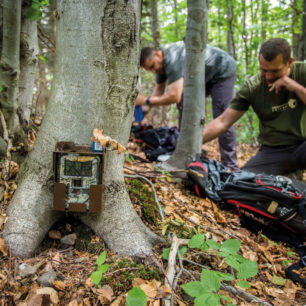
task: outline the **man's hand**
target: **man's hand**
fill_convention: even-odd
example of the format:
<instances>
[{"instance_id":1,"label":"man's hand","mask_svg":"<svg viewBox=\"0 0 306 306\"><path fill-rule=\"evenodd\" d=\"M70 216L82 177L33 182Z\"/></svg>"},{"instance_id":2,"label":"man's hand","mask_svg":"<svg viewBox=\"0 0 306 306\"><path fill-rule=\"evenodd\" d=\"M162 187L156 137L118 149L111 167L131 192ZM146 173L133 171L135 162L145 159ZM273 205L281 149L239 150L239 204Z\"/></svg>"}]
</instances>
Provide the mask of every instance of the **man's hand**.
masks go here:
<instances>
[{"instance_id":1,"label":"man's hand","mask_svg":"<svg viewBox=\"0 0 306 306\"><path fill-rule=\"evenodd\" d=\"M286 90L292 92L293 92L300 98L304 105L306 105L306 88L289 77L287 76L283 76L277 80L272 84L269 85L269 90L270 92L274 90L276 94L282 90Z\"/></svg>"},{"instance_id":2,"label":"man's hand","mask_svg":"<svg viewBox=\"0 0 306 306\"><path fill-rule=\"evenodd\" d=\"M139 93L136 99L136 106L144 106L146 102L147 97L146 97Z\"/></svg>"},{"instance_id":3,"label":"man's hand","mask_svg":"<svg viewBox=\"0 0 306 306\"><path fill-rule=\"evenodd\" d=\"M274 83L268 85L269 87L269 91L271 92L275 90L275 92L276 94L283 90L285 90L293 92L297 89L297 86L301 86L299 84L289 77L287 76L283 76L275 81Z\"/></svg>"}]
</instances>

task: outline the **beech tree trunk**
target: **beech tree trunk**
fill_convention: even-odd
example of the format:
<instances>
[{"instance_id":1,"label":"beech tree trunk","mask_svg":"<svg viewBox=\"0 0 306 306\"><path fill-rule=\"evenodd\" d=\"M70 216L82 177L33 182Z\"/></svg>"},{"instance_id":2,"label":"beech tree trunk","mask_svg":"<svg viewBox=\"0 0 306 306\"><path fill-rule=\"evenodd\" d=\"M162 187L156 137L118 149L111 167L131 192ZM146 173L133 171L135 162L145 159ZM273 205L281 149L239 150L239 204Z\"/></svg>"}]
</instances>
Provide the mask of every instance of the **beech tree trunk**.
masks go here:
<instances>
[{"instance_id":1,"label":"beech tree trunk","mask_svg":"<svg viewBox=\"0 0 306 306\"><path fill-rule=\"evenodd\" d=\"M306 60L306 0L304 0L303 3L302 21L302 28L301 39L300 46L301 44L300 55L301 53L300 60L302 61Z\"/></svg>"},{"instance_id":2,"label":"beech tree trunk","mask_svg":"<svg viewBox=\"0 0 306 306\"><path fill-rule=\"evenodd\" d=\"M157 49L159 48L160 44L160 30L158 16L158 4L157 0L151 0L152 16L152 33L154 48Z\"/></svg>"},{"instance_id":3,"label":"beech tree trunk","mask_svg":"<svg viewBox=\"0 0 306 306\"><path fill-rule=\"evenodd\" d=\"M4 237L14 255L25 257L32 254L54 222L62 215L52 210L53 191L52 186L52 152L57 141L73 141L80 144L89 143L93 128L103 129L106 134L126 145L130 131L135 100L138 74L139 48L139 30L140 16L139 1L135 0L104 1L98 0L87 1L79 0L59 0L57 4L57 27L55 72L51 95L46 114L33 150L22 167L18 187L9 207L8 218L4 231ZM150 255L153 243L162 240L147 229L134 210L127 193L123 175L124 156L112 151L108 156L105 179L106 202L104 210L98 215L86 214L80 215L81 219L98 233L112 250L131 255Z\"/></svg>"},{"instance_id":4,"label":"beech tree trunk","mask_svg":"<svg viewBox=\"0 0 306 306\"><path fill-rule=\"evenodd\" d=\"M185 169L187 164L196 154L201 152L202 140L202 136L205 114L205 51L207 36L207 4L205 0L191 0L187 2L188 11L186 35L185 40L186 54L184 66L184 102L181 129L176 148L173 154L167 162L162 164L162 168L169 169Z\"/></svg>"},{"instance_id":5,"label":"beech tree trunk","mask_svg":"<svg viewBox=\"0 0 306 306\"><path fill-rule=\"evenodd\" d=\"M20 64L21 72L20 70L19 91L19 100L20 109L19 113L23 120L26 125L28 124L30 117L32 105L33 89L36 76L38 62L39 50L38 45L37 26L37 22L25 17L25 14L28 8L28 6L22 8L21 36L20 39L21 44L20 47Z\"/></svg>"},{"instance_id":6,"label":"beech tree trunk","mask_svg":"<svg viewBox=\"0 0 306 306\"><path fill-rule=\"evenodd\" d=\"M33 89L38 58L38 47L36 27L36 22L32 22L24 15L30 5L30 1L14 0L4 0L1 2L2 8L2 27L3 33L0 66L0 78L3 89L0 94L1 107L6 123L9 137L14 144L22 142L27 150L27 142L28 144L27 132L33 93ZM4 146L0 145L1 147L0 153L2 156L5 151ZM4 127L1 126L0 131Z\"/></svg>"},{"instance_id":7,"label":"beech tree trunk","mask_svg":"<svg viewBox=\"0 0 306 306\"><path fill-rule=\"evenodd\" d=\"M236 52L234 38L233 18L233 6L232 1L227 1L227 20L228 24L227 39L227 46L228 52L235 60L236 58Z\"/></svg>"},{"instance_id":8,"label":"beech tree trunk","mask_svg":"<svg viewBox=\"0 0 306 306\"><path fill-rule=\"evenodd\" d=\"M3 36L1 57L0 64L0 77L3 89L0 95L2 109L7 125L10 136L14 135L19 129L19 122L17 114L19 85L20 65L20 40L21 18L21 0L3 0Z\"/></svg>"}]
</instances>

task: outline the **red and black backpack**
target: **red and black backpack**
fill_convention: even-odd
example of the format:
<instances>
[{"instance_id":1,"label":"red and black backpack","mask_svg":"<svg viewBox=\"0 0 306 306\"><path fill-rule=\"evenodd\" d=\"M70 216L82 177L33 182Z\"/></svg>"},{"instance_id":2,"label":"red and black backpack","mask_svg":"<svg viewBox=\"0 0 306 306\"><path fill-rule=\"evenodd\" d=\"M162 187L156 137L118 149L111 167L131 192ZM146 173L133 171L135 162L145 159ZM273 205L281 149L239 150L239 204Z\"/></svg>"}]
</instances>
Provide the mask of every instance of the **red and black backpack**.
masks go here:
<instances>
[{"instance_id":1,"label":"red and black backpack","mask_svg":"<svg viewBox=\"0 0 306 306\"><path fill-rule=\"evenodd\" d=\"M207 197L215 202L220 203L223 208L231 209L234 208L240 215L244 214L266 226L277 223L287 230L300 236L306 237L306 185L304 190L294 184L291 179L283 176L278 176L263 174L257 174L248 171L242 170L238 172L230 172L220 163L216 161L197 156L195 160L188 165L187 169L194 170L188 174L192 189L201 197Z\"/></svg>"},{"instance_id":2,"label":"red and black backpack","mask_svg":"<svg viewBox=\"0 0 306 306\"><path fill-rule=\"evenodd\" d=\"M295 182L286 177L255 173L243 170L236 172L230 172L219 162L197 155L194 161L187 165L189 182L191 188L199 197L206 197L219 204L221 208L233 211L239 215L240 219L241 225L255 232L260 231L273 240L286 242L296 247L296 251L301 255L301 260L286 269L287 276L293 280L306 284L306 279L302 279L292 271L306 266L306 250L305 246L306 236L306 185L301 182Z\"/></svg>"}]
</instances>

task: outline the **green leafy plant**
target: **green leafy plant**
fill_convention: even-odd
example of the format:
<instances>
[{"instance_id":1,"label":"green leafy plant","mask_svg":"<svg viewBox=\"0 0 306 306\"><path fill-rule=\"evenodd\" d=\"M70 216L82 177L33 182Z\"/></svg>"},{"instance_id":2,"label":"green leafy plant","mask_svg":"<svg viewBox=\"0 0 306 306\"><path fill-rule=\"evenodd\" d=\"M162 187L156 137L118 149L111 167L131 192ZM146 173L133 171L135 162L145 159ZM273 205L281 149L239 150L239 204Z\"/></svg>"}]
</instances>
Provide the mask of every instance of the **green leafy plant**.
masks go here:
<instances>
[{"instance_id":1,"label":"green leafy plant","mask_svg":"<svg viewBox=\"0 0 306 306\"><path fill-rule=\"evenodd\" d=\"M204 234L197 234L191 238L188 244L188 248L198 248L204 251L210 249L218 250L217 255L224 258L224 260L229 266L233 267L236 271L237 285L243 288L247 288L250 286L246 279L254 276L258 273L258 266L256 262L246 259L237 253L241 247L241 242L235 239L230 239L225 241L221 244L210 239L205 239ZM236 278L231 274L203 269L201 275L201 280L190 282L182 286L183 290L190 296L195 298L195 306L204 305L220 305L220 300L230 301L227 297L217 293L221 285L221 281L225 280L228 281L232 281Z\"/></svg>"},{"instance_id":2,"label":"green leafy plant","mask_svg":"<svg viewBox=\"0 0 306 306\"><path fill-rule=\"evenodd\" d=\"M135 287L129 291L127 296L126 303L127 306L136 306L134 305L141 306L145 306L147 303L147 298L145 292L138 286L136 287Z\"/></svg>"},{"instance_id":3,"label":"green leafy plant","mask_svg":"<svg viewBox=\"0 0 306 306\"><path fill-rule=\"evenodd\" d=\"M170 259L169 258L170 250L170 248L167 248L163 251L162 258L166 260ZM179 248L179 252L180 256L183 256L187 251L188 250L186 246L180 246Z\"/></svg>"},{"instance_id":4,"label":"green leafy plant","mask_svg":"<svg viewBox=\"0 0 306 306\"><path fill-rule=\"evenodd\" d=\"M126 162L134 162L135 160L135 159L132 155L131 156L128 152L127 150L126 157Z\"/></svg>"},{"instance_id":5,"label":"green leafy plant","mask_svg":"<svg viewBox=\"0 0 306 306\"><path fill-rule=\"evenodd\" d=\"M31 5L27 11L26 15L31 21L35 21L39 20L42 16L41 8L45 6L49 6L49 0L32 0L32 4Z\"/></svg>"},{"instance_id":6,"label":"green leafy plant","mask_svg":"<svg viewBox=\"0 0 306 306\"><path fill-rule=\"evenodd\" d=\"M91 274L91 278L94 284L98 286L100 289L101 285L101 281L104 273L108 270L109 266L108 264L104 264L104 263L106 259L106 250L99 255L99 256L96 261L97 265L97 270L95 271Z\"/></svg>"}]
</instances>

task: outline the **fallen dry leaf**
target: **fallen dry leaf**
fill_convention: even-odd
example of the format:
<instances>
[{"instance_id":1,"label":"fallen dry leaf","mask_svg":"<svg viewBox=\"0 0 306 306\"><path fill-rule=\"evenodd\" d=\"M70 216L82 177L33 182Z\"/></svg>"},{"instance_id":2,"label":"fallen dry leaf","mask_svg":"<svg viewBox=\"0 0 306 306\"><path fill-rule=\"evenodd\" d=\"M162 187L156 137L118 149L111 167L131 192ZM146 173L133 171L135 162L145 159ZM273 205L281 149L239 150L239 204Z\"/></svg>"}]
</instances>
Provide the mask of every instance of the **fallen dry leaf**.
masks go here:
<instances>
[{"instance_id":1,"label":"fallen dry leaf","mask_svg":"<svg viewBox=\"0 0 306 306\"><path fill-rule=\"evenodd\" d=\"M6 250L6 245L4 239L0 238L0 253L1 251L3 255L6 256L8 255L7 248Z\"/></svg>"},{"instance_id":2,"label":"fallen dry leaf","mask_svg":"<svg viewBox=\"0 0 306 306\"><path fill-rule=\"evenodd\" d=\"M56 291L53 288L49 287L42 287L44 288L40 288L36 290L36 294L41 295L49 295L50 297L50 299L53 304L57 304L59 301L58 295Z\"/></svg>"},{"instance_id":3,"label":"fallen dry leaf","mask_svg":"<svg viewBox=\"0 0 306 306\"><path fill-rule=\"evenodd\" d=\"M0 215L0 230L2 229L3 223L4 225L7 220L7 216L5 215Z\"/></svg>"},{"instance_id":4,"label":"fallen dry leaf","mask_svg":"<svg viewBox=\"0 0 306 306\"><path fill-rule=\"evenodd\" d=\"M101 296L105 298L110 302L111 302L113 298L113 293L114 295L112 288L110 286L106 285L105 285L101 288L96 290L96 293Z\"/></svg>"},{"instance_id":5,"label":"fallen dry leaf","mask_svg":"<svg viewBox=\"0 0 306 306\"><path fill-rule=\"evenodd\" d=\"M54 287L59 290L64 291L66 287L67 287L65 282L56 280L53 282Z\"/></svg>"},{"instance_id":6,"label":"fallen dry leaf","mask_svg":"<svg viewBox=\"0 0 306 306\"><path fill-rule=\"evenodd\" d=\"M49 238L54 239L61 239L62 235L61 234L58 230L52 230L48 232L48 234Z\"/></svg>"}]
</instances>

